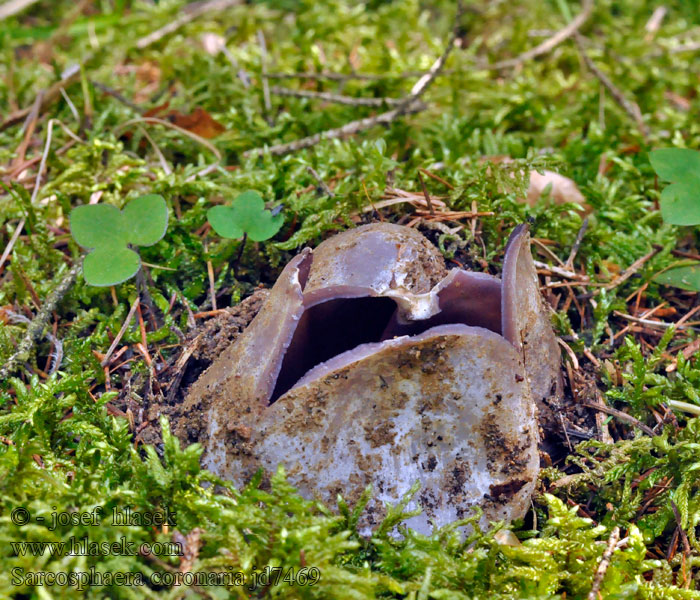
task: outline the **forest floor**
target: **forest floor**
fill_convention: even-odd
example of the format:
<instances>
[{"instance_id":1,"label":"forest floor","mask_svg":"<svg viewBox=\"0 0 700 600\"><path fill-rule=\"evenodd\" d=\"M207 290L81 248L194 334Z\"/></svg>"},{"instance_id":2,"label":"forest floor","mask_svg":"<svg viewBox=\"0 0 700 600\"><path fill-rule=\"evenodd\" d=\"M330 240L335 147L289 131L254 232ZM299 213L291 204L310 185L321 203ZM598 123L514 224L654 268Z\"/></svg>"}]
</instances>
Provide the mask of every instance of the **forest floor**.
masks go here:
<instances>
[{"instance_id":1,"label":"forest floor","mask_svg":"<svg viewBox=\"0 0 700 600\"><path fill-rule=\"evenodd\" d=\"M462 11L451 1L238 0L84 1L14 0L0 5L0 219L0 598L541 598L700 598L700 378L698 293L659 283L658 274L683 260L699 259L697 229L665 223L658 205L663 187L650 164L649 151L665 147L699 148L700 15L694 2L637 0L470 1ZM354 225L382 220L414 226L437 245L449 265L500 275L504 243L515 225L528 221L542 290L555 312L554 324L561 343L566 409L548 430L541 474L529 514L521 521L461 535L474 518L421 535L401 527L409 497L394 507L369 539L356 530L364 506L324 505L300 497L280 470L269 489L235 487L200 468L201 448L170 433L183 393L226 344L244 328L285 264L300 250ZM138 276L115 286L97 287L87 284L80 269L85 252L70 235L70 212L84 203L122 206L143 194L160 194L168 204L169 222L163 239L139 250L143 266ZM230 202L243 191L256 190L284 223L273 238L257 242L217 237L206 218L209 207ZM528 174L547 169L573 179L581 195L551 185L527 202ZM116 525L107 516L128 506L138 513L175 512L172 523ZM17 544L90 542L93 553ZM200 580L177 582L177 573L199 573ZM179 543L181 556L156 551Z\"/></svg>"}]
</instances>

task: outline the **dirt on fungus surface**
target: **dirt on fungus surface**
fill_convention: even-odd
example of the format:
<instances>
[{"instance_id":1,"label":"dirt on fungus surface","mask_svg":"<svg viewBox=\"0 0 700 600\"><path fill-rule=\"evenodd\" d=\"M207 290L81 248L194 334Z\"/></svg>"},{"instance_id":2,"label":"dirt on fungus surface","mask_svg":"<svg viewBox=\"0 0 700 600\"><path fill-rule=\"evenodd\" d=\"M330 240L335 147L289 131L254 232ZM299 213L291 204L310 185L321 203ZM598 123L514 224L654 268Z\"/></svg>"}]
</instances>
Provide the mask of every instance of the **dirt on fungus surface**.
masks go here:
<instances>
[{"instance_id":1,"label":"dirt on fungus surface","mask_svg":"<svg viewBox=\"0 0 700 600\"><path fill-rule=\"evenodd\" d=\"M235 307L225 309L205 320L187 336L179 356L168 370L158 377L162 394L146 394L142 404L127 400L122 409L131 408L135 418L136 441L158 445L161 441L160 426L157 418L162 414L168 416L173 431L184 444L201 442L208 429L206 397L199 406L189 406L185 412L183 404L189 388L223 351L232 344L260 310L269 293L267 289L259 289ZM572 443L596 437L596 423L592 411L578 404L576 398L582 390L596 383L593 374L589 383L584 375L584 380L574 381L573 391L567 379L560 410L538 415L540 444L540 462L543 467L559 462L569 453ZM516 471L519 465L519 448L511 448L508 453L508 459L502 466L503 472ZM243 453L252 432L245 429L230 432ZM394 431L388 425L373 432L380 439L377 443L384 443L394 437ZM494 489L492 496L497 501L518 491L514 489ZM456 468L454 479L456 484L465 477ZM495 438L493 444L500 447L499 461L504 449ZM184 355L190 356L178 369Z\"/></svg>"}]
</instances>

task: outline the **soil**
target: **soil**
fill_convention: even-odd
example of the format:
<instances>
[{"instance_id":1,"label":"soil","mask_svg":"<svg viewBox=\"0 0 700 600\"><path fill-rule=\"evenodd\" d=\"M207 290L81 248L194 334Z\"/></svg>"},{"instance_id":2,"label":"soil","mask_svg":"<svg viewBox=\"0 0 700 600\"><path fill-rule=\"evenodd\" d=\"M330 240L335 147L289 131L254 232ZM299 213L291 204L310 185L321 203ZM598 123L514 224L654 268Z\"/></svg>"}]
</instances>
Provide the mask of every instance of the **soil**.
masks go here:
<instances>
[{"instance_id":1,"label":"soil","mask_svg":"<svg viewBox=\"0 0 700 600\"><path fill-rule=\"evenodd\" d=\"M179 354L164 371L158 374L162 394L147 395L144 400L145 410L139 410L139 405L132 401L126 400L126 408L131 408L133 414L142 414L143 418L135 423L136 429L135 441L159 446L162 440L159 422L160 415L168 416L174 433L179 436L184 445L199 442L205 422L201 415L183 414L181 409L188 389L211 364L221 351L232 344L253 319L269 295L269 289L259 289L235 306L223 309L190 332L183 343ZM183 357L190 355L183 364Z\"/></svg>"}]
</instances>

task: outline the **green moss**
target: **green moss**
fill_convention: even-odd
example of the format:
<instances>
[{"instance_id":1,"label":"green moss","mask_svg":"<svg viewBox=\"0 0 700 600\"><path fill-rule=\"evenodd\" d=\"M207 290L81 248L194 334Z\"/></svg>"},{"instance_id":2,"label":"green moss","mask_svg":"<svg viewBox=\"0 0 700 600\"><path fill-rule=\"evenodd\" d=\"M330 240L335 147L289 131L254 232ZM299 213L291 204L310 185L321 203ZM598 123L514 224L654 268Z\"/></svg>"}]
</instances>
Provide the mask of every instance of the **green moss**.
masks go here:
<instances>
[{"instance_id":1,"label":"green moss","mask_svg":"<svg viewBox=\"0 0 700 600\"><path fill-rule=\"evenodd\" d=\"M0 37L0 104L27 108L70 64L83 63L83 78L64 90L80 115L79 123L62 96L43 111L25 158L40 158L50 118L57 119L82 139L77 144L55 123L41 187L32 203L28 188L36 175L36 163L0 193L5 245L22 218L25 234L14 245L0 285L0 363L11 356L28 325L3 309L31 316L53 288L65 262L80 260L80 250L67 233L69 211L96 198L119 207L145 192L164 196L171 219L164 240L142 251L149 291L160 313L155 327L147 321L147 343L156 361L174 358L179 330L188 327L184 302L195 312L210 308L207 261L211 262L220 305L235 304L260 284L270 285L296 249L376 214L361 210L381 200L388 186L421 194L418 168L433 171L455 188L426 177L429 194L442 197L450 209L494 212L478 220L476 241L468 220L458 232L435 236L444 253L493 273L499 272L504 237L517 222L530 221L533 235L564 263L585 217L580 207L543 198L533 208L522 203L528 169L553 169L575 180L592 209L575 264L591 281L574 292L587 311L583 320L574 302L555 316L556 325L609 402L652 427L669 399L700 405L700 365L678 351L697 336L694 329L657 335L651 349L630 335L610 347L610 337L629 324L614 315L644 283L649 307L665 300L680 308L690 301L651 279L675 261L672 250L697 248L697 230L663 224L657 205L661 192L646 154L654 147L700 147L696 67L691 53L670 53L700 21L694 2L672 1L655 39L646 41L645 26L657 3L646 0L600 0L583 32L589 57L640 107L651 133L646 141L607 92L601 101L600 81L584 69L572 40L513 70L483 71L476 64L515 57L543 40L538 31L560 29L581 4L567 1L476 2L462 15L462 42L425 98L429 109L347 139L329 141L285 156L245 157L244 151L288 142L371 115L378 110L272 95L272 111L264 115L258 29L267 36L269 72L381 73L382 79L331 81L270 80L277 85L367 97L402 97L415 83L401 73L427 69L442 51L455 6L443 0L346 1L276 0L248 3L196 19L143 50L136 43L182 14L183 0L97 2L84 12L72 2L43 0L4 22ZM179 598L185 597L384 598L587 598L612 529L620 526L623 540L600 584L604 598L698 598L700 495L695 475L700 464L700 420L683 418L659 426L655 438L618 428L615 445L590 440L578 445L566 464L543 471L542 488L567 474L573 479L534 499L536 521L511 526L521 544L504 544L503 524L479 532L475 520L455 523L427 537L400 528L406 503L393 508L371 540L361 538L355 528L364 505L328 507L301 498L278 473L269 489L236 489L199 468L199 447L181 448L163 420L163 445L135 446L127 418L115 416L100 359L121 327L138 290L132 281L110 289L91 288L79 277L48 323L64 345L59 371L43 377L55 349L46 337L37 341L27 361L0 388L0 597ZM283 212L285 225L270 241L246 245L234 270L241 243L203 234L207 209L252 188ZM21 556L10 543L77 540L141 543L182 541L180 534L202 539L192 556ZM156 585L152 575L172 570L241 572L248 582L256 568L319 568L322 579L313 586L199 587ZM143 511L174 510L178 521L173 528L67 524L52 531L35 519L56 511L91 512L96 506ZM166 100L184 115L202 107L226 129L211 141L223 157L218 166L210 149L170 128L151 124L124 124ZM12 584L12 569L77 573L90 570L141 573L147 585L73 588ZM9 165L25 136L20 123L0 130L0 161ZM619 286L601 292L601 287L652 249L658 252ZM224 36L230 56L206 54L199 41L203 32ZM414 212L406 203L383 209L383 217L395 221ZM22 528L11 522L12 508L26 506L33 518ZM148 381L149 366L134 352L130 372ZM142 331L132 322L121 344L139 344ZM92 85L95 80L137 104L137 110ZM121 392L127 376L114 372L111 384ZM491 164L482 157L508 155L514 162ZM590 368L584 349L599 357L601 369ZM333 196L321 189L309 166L332 188ZM50 59L40 59L41 41L49 40ZM236 74L239 67L252 78L250 88ZM664 558L675 537L678 542L674 558ZM680 530L687 536L691 551L684 554ZM144 131L163 155L165 169Z\"/></svg>"}]
</instances>

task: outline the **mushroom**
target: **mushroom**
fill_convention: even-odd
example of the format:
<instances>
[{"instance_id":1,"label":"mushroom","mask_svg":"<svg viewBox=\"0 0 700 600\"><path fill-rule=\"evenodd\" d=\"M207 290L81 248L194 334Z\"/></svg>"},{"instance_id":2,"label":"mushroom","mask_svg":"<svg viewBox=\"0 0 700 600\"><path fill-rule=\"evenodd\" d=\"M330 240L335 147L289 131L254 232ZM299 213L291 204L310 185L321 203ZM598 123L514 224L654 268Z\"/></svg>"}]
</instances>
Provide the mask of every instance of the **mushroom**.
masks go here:
<instances>
[{"instance_id":1,"label":"mushroom","mask_svg":"<svg viewBox=\"0 0 700 600\"><path fill-rule=\"evenodd\" d=\"M423 533L471 514L476 505L483 509L482 522L523 517L527 510L539 469L537 406L555 406L561 391L558 346L540 295L526 225L516 226L506 246L502 278L460 269L446 270L441 255L419 232L403 226L380 223L345 231L321 243L315 250L305 249L286 265L260 312L235 342L224 351L188 392L185 409L201 411L206 420L203 466L243 486L261 467L267 479L282 463L290 481L304 495L333 503L339 494L355 502L370 483L374 493L360 524L367 533L384 517L386 502L398 502L417 480L422 486L409 507L419 505L424 511L406 524Z\"/></svg>"}]
</instances>

